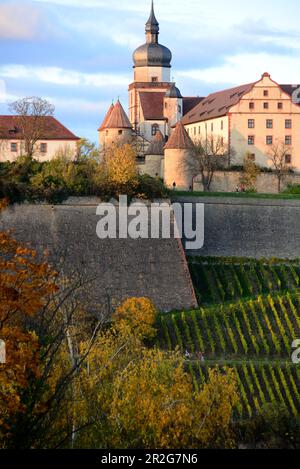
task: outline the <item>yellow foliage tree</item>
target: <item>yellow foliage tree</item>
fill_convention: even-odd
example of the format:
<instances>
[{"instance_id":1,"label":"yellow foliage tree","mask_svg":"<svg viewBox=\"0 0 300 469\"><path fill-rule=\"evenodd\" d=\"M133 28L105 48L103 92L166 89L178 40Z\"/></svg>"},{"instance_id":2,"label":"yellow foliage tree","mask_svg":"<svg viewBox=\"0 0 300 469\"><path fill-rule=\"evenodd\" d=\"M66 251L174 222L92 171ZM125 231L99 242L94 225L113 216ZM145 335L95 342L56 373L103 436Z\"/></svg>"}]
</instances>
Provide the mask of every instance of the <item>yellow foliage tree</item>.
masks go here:
<instances>
[{"instance_id":1,"label":"yellow foliage tree","mask_svg":"<svg viewBox=\"0 0 300 469\"><path fill-rule=\"evenodd\" d=\"M136 153L133 147L127 143L123 145L112 145L106 152L104 159L105 167L108 179L112 183L118 186L125 186L129 184L134 184L136 180L138 174L136 160Z\"/></svg>"},{"instance_id":2,"label":"yellow foliage tree","mask_svg":"<svg viewBox=\"0 0 300 469\"><path fill-rule=\"evenodd\" d=\"M77 382L79 388L77 395L83 397L76 400L76 427L86 429L78 435L77 443L78 447L141 448L219 448L232 447L233 443L230 430L230 425L233 409L238 401L236 378L234 372L228 369L210 371L208 382L195 391L190 374L185 369L185 360L179 352L165 352L158 349L146 349L141 341L144 335L143 317L146 317L146 332L149 326L148 313L139 316L140 327L130 327L127 319L142 299L133 299L132 304L127 300L116 312L113 326L100 334L88 358L87 366L82 370ZM81 354L85 352L86 344L82 343Z\"/></svg>"},{"instance_id":3,"label":"yellow foliage tree","mask_svg":"<svg viewBox=\"0 0 300 469\"><path fill-rule=\"evenodd\" d=\"M147 339L152 338L156 335L156 330L154 326L156 319L157 311L152 301L147 298L130 298L126 300L118 307L113 315L113 319L119 323L124 322L127 324L135 335L141 338Z\"/></svg>"}]
</instances>

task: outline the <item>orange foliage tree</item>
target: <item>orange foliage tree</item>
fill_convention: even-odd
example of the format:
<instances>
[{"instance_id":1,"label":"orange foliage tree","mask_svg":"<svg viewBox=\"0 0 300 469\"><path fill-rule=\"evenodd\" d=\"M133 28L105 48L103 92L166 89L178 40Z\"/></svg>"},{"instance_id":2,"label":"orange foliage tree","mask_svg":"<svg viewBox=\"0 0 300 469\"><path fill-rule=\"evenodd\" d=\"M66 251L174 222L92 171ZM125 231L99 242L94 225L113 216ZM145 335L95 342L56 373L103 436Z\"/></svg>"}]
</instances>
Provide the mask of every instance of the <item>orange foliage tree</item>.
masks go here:
<instances>
[{"instance_id":1,"label":"orange foliage tree","mask_svg":"<svg viewBox=\"0 0 300 469\"><path fill-rule=\"evenodd\" d=\"M34 331L29 328L29 320L42 308L50 294L56 291L56 274L46 262L37 262L36 253L17 242L7 232L0 232L0 339L4 341L6 352L6 362L0 365L0 439L9 432L14 416L20 412L26 412L26 407L22 401L22 392L27 388L32 377L39 377L40 367L39 355L40 347L38 338ZM6 202L1 200L0 209L4 210Z\"/></svg>"}]
</instances>

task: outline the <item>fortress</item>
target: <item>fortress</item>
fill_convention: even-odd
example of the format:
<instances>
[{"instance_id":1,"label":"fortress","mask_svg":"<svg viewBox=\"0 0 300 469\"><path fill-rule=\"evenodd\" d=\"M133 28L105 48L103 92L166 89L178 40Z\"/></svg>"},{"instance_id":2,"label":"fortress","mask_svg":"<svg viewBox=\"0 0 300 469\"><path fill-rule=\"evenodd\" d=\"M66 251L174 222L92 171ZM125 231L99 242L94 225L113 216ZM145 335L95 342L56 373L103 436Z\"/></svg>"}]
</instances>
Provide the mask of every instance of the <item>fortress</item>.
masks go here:
<instances>
[{"instance_id":1,"label":"fortress","mask_svg":"<svg viewBox=\"0 0 300 469\"><path fill-rule=\"evenodd\" d=\"M141 173L162 178L167 186L188 191L193 185L195 175L195 163L194 144L200 141L205 142L214 138L220 148L219 155L226 154L229 165L243 165L245 155L249 154L259 167L272 167L269 154L275 146L284 147L284 164L296 172L300 171L300 108L299 104L300 90L299 85L280 85L274 81L268 73L264 73L258 81L210 94L206 97L184 97L171 79L171 66L172 54L170 50L158 42L159 24L156 18L152 1L151 12L145 28L146 42L133 52L134 81L129 85L129 107L127 116L119 100L115 105L111 105L99 129L99 143L102 152L113 143L123 143L138 142L138 153Z\"/></svg>"}]
</instances>

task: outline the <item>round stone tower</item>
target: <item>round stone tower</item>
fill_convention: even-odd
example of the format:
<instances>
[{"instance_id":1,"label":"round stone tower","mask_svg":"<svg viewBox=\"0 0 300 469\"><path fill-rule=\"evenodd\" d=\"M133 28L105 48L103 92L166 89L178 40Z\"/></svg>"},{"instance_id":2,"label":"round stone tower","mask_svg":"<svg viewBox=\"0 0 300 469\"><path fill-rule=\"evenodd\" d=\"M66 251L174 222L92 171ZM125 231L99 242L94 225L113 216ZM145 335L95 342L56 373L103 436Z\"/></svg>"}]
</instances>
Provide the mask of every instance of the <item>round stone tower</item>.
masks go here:
<instances>
[{"instance_id":1,"label":"round stone tower","mask_svg":"<svg viewBox=\"0 0 300 469\"><path fill-rule=\"evenodd\" d=\"M181 121L179 121L176 126L176 127L164 148L165 152L164 161L164 181L166 186L170 188L174 187L179 190L188 190L192 187L193 183L194 150L194 145L183 125Z\"/></svg>"},{"instance_id":2,"label":"round stone tower","mask_svg":"<svg viewBox=\"0 0 300 469\"><path fill-rule=\"evenodd\" d=\"M148 149L146 153L145 160L145 166L143 170L143 173L147 174L153 177L159 177L159 178L163 177L162 170L162 163L164 156L164 148L165 140L161 132L159 130L155 136L152 140Z\"/></svg>"},{"instance_id":3,"label":"round stone tower","mask_svg":"<svg viewBox=\"0 0 300 469\"><path fill-rule=\"evenodd\" d=\"M175 126L177 122L181 120L183 116L183 99L179 89L173 84L170 89L166 93L164 99L164 115L167 119L168 125L168 135L170 136L173 126Z\"/></svg>"},{"instance_id":4,"label":"round stone tower","mask_svg":"<svg viewBox=\"0 0 300 469\"><path fill-rule=\"evenodd\" d=\"M100 149L102 152L106 148L113 144L122 144L129 143L132 139L133 134L132 131L132 127L128 118L119 100L115 105L112 104L109 109L99 130L99 137Z\"/></svg>"}]
</instances>

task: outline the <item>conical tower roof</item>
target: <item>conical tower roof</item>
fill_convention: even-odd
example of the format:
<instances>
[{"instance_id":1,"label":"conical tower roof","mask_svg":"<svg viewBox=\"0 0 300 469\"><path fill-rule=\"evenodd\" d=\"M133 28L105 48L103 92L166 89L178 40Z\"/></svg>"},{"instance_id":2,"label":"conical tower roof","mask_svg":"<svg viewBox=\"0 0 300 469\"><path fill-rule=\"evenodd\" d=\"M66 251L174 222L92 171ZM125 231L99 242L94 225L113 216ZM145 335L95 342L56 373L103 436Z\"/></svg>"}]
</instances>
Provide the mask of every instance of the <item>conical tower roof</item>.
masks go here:
<instances>
[{"instance_id":1,"label":"conical tower roof","mask_svg":"<svg viewBox=\"0 0 300 469\"><path fill-rule=\"evenodd\" d=\"M154 136L146 153L146 155L163 155L164 153L164 148L165 140L161 131L157 131L156 135Z\"/></svg>"},{"instance_id":2,"label":"conical tower roof","mask_svg":"<svg viewBox=\"0 0 300 469\"><path fill-rule=\"evenodd\" d=\"M104 130L106 127L106 125L114 108L114 104L112 103L109 108L100 127L98 130L99 131Z\"/></svg>"},{"instance_id":3,"label":"conical tower roof","mask_svg":"<svg viewBox=\"0 0 300 469\"><path fill-rule=\"evenodd\" d=\"M194 145L185 128L181 121L180 120L177 124L175 129L171 135L167 143L164 148L165 150L170 149L193 149Z\"/></svg>"},{"instance_id":4,"label":"conical tower roof","mask_svg":"<svg viewBox=\"0 0 300 469\"><path fill-rule=\"evenodd\" d=\"M132 126L119 100L118 100L116 104L115 104L111 113L105 125L106 130L107 129L111 128L116 129L123 129L121 128L127 129L127 128L131 130Z\"/></svg>"}]
</instances>

